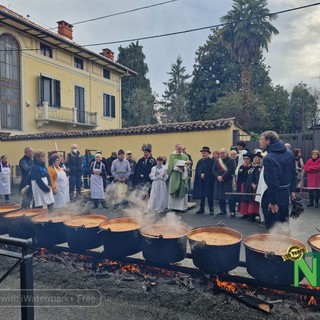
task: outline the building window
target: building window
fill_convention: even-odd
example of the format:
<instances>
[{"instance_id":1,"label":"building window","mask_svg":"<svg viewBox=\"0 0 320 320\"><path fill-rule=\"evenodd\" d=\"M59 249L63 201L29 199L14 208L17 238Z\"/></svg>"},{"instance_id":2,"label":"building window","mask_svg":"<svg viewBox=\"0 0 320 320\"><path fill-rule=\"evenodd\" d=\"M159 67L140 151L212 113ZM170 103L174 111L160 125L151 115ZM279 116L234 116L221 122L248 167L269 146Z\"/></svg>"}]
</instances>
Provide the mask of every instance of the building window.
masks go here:
<instances>
[{"instance_id":1,"label":"building window","mask_svg":"<svg viewBox=\"0 0 320 320\"><path fill-rule=\"evenodd\" d=\"M110 79L110 70L106 68L103 68L103 77L107 79Z\"/></svg>"},{"instance_id":2,"label":"building window","mask_svg":"<svg viewBox=\"0 0 320 320\"><path fill-rule=\"evenodd\" d=\"M21 87L20 64L20 48L18 43L15 38L8 34L2 34L0 37L0 129L10 129L21 130Z\"/></svg>"},{"instance_id":3,"label":"building window","mask_svg":"<svg viewBox=\"0 0 320 320\"><path fill-rule=\"evenodd\" d=\"M84 68L84 61L82 59L75 57L74 60L74 65L75 67L83 70Z\"/></svg>"},{"instance_id":4,"label":"building window","mask_svg":"<svg viewBox=\"0 0 320 320\"><path fill-rule=\"evenodd\" d=\"M114 96L107 94L103 94L103 115L104 117L108 117L115 118L115 96Z\"/></svg>"},{"instance_id":5,"label":"building window","mask_svg":"<svg viewBox=\"0 0 320 320\"><path fill-rule=\"evenodd\" d=\"M41 54L48 57L52 58L52 48L42 43L40 43L40 54Z\"/></svg>"},{"instance_id":6,"label":"building window","mask_svg":"<svg viewBox=\"0 0 320 320\"><path fill-rule=\"evenodd\" d=\"M60 85L60 81L52 78L41 75L40 78L40 105L43 105L44 102L48 102L48 105L52 107L61 107L61 98Z\"/></svg>"}]
</instances>

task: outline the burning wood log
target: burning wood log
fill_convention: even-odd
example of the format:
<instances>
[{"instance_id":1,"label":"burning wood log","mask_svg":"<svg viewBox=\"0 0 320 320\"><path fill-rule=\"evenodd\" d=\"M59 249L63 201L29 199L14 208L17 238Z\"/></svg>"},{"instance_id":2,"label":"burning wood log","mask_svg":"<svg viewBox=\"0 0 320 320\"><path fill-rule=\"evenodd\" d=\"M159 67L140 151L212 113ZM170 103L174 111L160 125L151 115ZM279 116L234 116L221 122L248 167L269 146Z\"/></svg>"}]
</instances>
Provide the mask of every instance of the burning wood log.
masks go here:
<instances>
[{"instance_id":1,"label":"burning wood log","mask_svg":"<svg viewBox=\"0 0 320 320\"><path fill-rule=\"evenodd\" d=\"M234 292L221 288L219 288L220 291L228 295L245 304L250 307L263 311L269 314L270 314L273 307L273 304L269 303L258 298L254 297L238 292Z\"/></svg>"}]
</instances>

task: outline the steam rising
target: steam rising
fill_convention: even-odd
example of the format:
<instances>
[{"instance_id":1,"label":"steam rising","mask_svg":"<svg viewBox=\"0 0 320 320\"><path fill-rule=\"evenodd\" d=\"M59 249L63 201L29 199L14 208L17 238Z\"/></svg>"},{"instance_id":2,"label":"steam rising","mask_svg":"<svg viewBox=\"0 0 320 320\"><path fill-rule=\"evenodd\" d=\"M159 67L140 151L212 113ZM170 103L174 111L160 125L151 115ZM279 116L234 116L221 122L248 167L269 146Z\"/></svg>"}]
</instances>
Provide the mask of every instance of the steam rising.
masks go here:
<instances>
[{"instance_id":1,"label":"steam rising","mask_svg":"<svg viewBox=\"0 0 320 320\"><path fill-rule=\"evenodd\" d=\"M133 190L128 191L124 201L128 203L128 208L124 208L124 216L135 218L142 226L153 224L163 224L173 226L184 226L190 229L190 226L186 225L178 215L174 212L168 212L165 214L156 212L148 208L149 190L148 186L142 186L144 187L137 188ZM118 185L116 184L109 184L106 190L106 198L107 204L113 206L124 202L123 201L121 196L121 194L119 198Z\"/></svg>"}]
</instances>

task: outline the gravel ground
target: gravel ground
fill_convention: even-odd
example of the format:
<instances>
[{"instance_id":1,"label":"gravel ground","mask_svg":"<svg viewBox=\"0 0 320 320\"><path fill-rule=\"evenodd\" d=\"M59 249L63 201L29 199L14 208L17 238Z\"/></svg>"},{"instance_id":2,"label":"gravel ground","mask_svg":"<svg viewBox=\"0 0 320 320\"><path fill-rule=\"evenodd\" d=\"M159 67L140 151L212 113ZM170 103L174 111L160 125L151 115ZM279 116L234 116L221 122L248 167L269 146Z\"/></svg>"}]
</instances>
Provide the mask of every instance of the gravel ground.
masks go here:
<instances>
[{"instance_id":1,"label":"gravel ground","mask_svg":"<svg viewBox=\"0 0 320 320\"><path fill-rule=\"evenodd\" d=\"M79 298L79 289L81 295L86 292L81 290L90 289L97 290L101 296L101 305L86 307L80 302L77 307L72 307L68 304L64 307L57 307L53 305L46 307L39 303L35 303L35 318L40 320L59 319L126 319L135 320L168 319L177 320L222 319L226 320L241 319L274 319L285 320L306 319L311 320L319 319L319 314L294 302L296 298L287 299L285 303L275 304L271 314L267 315L261 311L250 308L225 294L213 294L212 288L204 277L179 274L172 277L155 273L151 275L148 281L132 273L124 277L122 273L118 271L110 272L102 270L96 271L91 271L91 264L78 260L71 255L67 258L64 263L60 261L62 254L58 255L59 260L55 262L55 255L45 254L34 258L34 289L59 289L58 296L67 295L75 301ZM19 274L18 270L2 283L1 289L19 289ZM1 308L0 319L20 319L20 308ZM0 258L0 269L2 274L11 262L6 258ZM56 292L47 292L45 296L56 296ZM154 286L149 284L150 279Z\"/></svg>"},{"instance_id":2,"label":"gravel ground","mask_svg":"<svg viewBox=\"0 0 320 320\"><path fill-rule=\"evenodd\" d=\"M154 274L152 279L155 285L150 285L143 277L133 274L129 275L129 279L125 279L120 272L92 271L90 263L76 261L72 263L75 258L71 256L67 259L61 253L55 260L54 255L47 254L34 257L34 289L57 289L76 300L79 295L79 290L89 289L98 290L101 295L101 304L97 306L58 307L54 306L46 307L36 302L35 319L43 320L78 319L118 319L142 320L165 319L173 320L214 319L248 319L274 319L289 320L302 319L311 320L320 318L320 314L295 302L299 297L294 296L282 303L275 304L271 314L267 315L261 311L251 308L224 294L214 294L212 289L204 278L196 276L186 278L192 286L181 284L181 281L172 281L164 275ZM245 236L255 233L265 233L265 229L257 224L235 218L211 216L207 214L199 216L193 213L198 209L194 208L183 214L178 215L185 223L192 227L215 224L222 220L227 226L238 230ZM306 243L306 239L314 233L314 227L319 225L319 209L310 208L299 219L291 223L292 235ZM20 308L4 307L3 302L0 306L0 320L15 320L21 317ZM19 289L19 273L18 269L1 284L0 289ZM116 211L101 209L97 209L90 212L103 214L111 218L126 215L121 209ZM6 271L13 261L0 255L0 276ZM240 259L244 260L244 251L242 246ZM182 264L193 266L189 259ZM244 268L237 268L235 272L242 273ZM54 295L50 292L46 295Z\"/></svg>"}]
</instances>

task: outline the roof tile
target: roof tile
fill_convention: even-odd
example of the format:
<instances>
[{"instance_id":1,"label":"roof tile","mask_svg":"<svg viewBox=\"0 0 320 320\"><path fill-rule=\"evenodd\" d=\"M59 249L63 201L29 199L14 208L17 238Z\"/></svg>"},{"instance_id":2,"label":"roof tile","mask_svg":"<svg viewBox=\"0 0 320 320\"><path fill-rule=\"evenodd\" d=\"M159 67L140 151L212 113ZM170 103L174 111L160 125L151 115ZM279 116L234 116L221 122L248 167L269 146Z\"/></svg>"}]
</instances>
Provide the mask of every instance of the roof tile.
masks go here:
<instances>
[{"instance_id":1,"label":"roof tile","mask_svg":"<svg viewBox=\"0 0 320 320\"><path fill-rule=\"evenodd\" d=\"M71 137L84 137L107 136L136 135L175 132L201 131L208 130L219 130L230 127L236 122L235 118L227 118L225 119L210 120L204 121L200 121L177 123L168 123L151 125L147 125L117 129L101 130L68 131L61 131L47 132L32 134L10 136L8 135L0 136L0 141L6 142L4 141L38 140L53 139Z\"/></svg>"}]
</instances>

